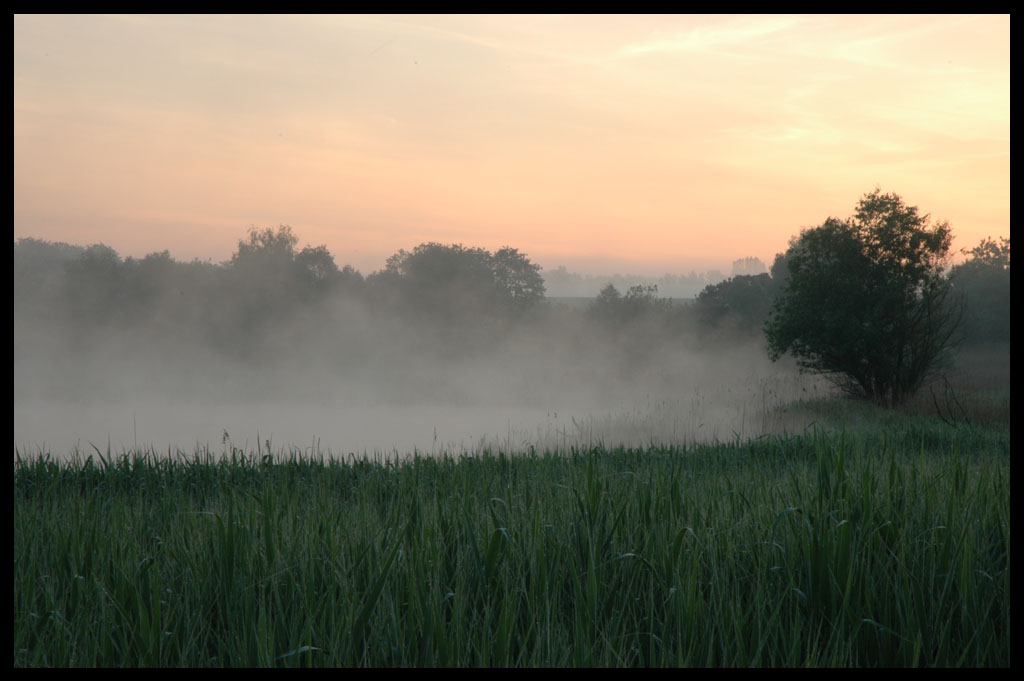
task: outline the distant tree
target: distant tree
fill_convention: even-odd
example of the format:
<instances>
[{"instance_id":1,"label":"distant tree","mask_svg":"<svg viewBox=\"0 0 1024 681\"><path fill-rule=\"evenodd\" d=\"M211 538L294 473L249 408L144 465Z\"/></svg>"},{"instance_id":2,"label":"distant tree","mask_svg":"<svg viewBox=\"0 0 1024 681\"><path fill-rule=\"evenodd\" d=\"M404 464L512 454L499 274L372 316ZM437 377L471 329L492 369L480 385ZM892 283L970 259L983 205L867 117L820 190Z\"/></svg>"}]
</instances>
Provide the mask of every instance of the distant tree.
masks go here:
<instances>
[{"instance_id":1,"label":"distant tree","mask_svg":"<svg viewBox=\"0 0 1024 681\"><path fill-rule=\"evenodd\" d=\"M880 404L894 406L911 397L929 375L945 361L962 314L952 299L950 282L943 273L953 235L947 222L930 225L928 215L919 215L917 207L907 206L897 194L884 194L878 189L862 198L853 217L843 221L831 217L819 227L804 230L786 253L789 279L775 303L765 331L773 361L787 352L795 356L803 369L825 375L848 393L869 398Z\"/></svg>"},{"instance_id":2,"label":"distant tree","mask_svg":"<svg viewBox=\"0 0 1024 681\"><path fill-rule=\"evenodd\" d=\"M629 288L625 294L621 294L614 285L609 283L600 292L586 312L590 318L607 324L620 325L634 323L642 319L650 319L663 316L671 307L671 301L657 297L658 289L656 285L635 285Z\"/></svg>"},{"instance_id":3,"label":"distant tree","mask_svg":"<svg viewBox=\"0 0 1024 681\"><path fill-rule=\"evenodd\" d=\"M460 319L492 317L500 310L525 309L543 299L544 285L537 266L517 250L507 247L494 254L482 248L469 248L460 244L448 245L432 242L418 245L412 252L401 250L388 259L385 272L373 278L373 288L390 288L398 291L398 298L413 307L419 314L436 319Z\"/></svg>"},{"instance_id":4,"label":"distant tree","mask_svg":"<svg viewBox=\"0 0 1024 681\"><path fill-rule=\"evenodd\" d=\"M176 265L168 250L151 253L140 260L129 257L124 260L123 292L128 315L134 317L146 316L154 309L154 302L176 284Z\"/></svg>"},{"instance_id":5,"label":"distant tree","mask_svg":"<svg viewBox=\"0 0 1024 681\"><path fill-rule=\"evenodd\" d=\"M72 316L81 321L87 320L97 322L109 319L122 311L123 298L126 292L122 282L124 271L122 260L115 250L103 244L96 244L86 248L77 259L65 263L66 276L65 283L66 297Z\"/></svg>"},{"instance_id":6,"label":"distant tree","mask_svg":"<svg viewBox=\"0 0 1024 681\"><path fill-rule=\"evenodd\" d=\"M238 240L238 247L226 269L227 290L220 301L223 325L238 337L238 345L251 344L267 324L279 323L283 317L291 312L300 293L301 282L295 262L295 249L298 239L288 225L280 225L276 230L251 228L246 238Z\"/></svg>"},{"instance_id":7,"label":"distant tree","mask_svg":"<svg viewBox=\"0 0 1024 681\"><path fill-rule=\"evenodd\" d=\"M320 285L332 282L339 276L340 272L332 255L325 246L321 245L315 248L307 246L295 256L295 261L301 274L311 283L315 285Z\"/></svg>"},{"instance_id":8,"label":"distant tree","mask_svg":"<svg viewBox=\"0 0 1024 681\"><path fill-rule=\"evenodd\" d=\"M226 269L227 295L220 299L221 315L225 325L236 333L258 335L269 324L280 324L298 312L302 306L327 299L343 280L351 281L355 272L350 268L343 276L326 246L307 246L300 251L296 249L299 240L289 225L280 225L276 230L251 228L245 239L239 240L238 247Z\"/></svg>"},{"instance_id":9,"label":"distant tree","mask_svg":"<svg viewBox=\"0 0 1024 681\"><path fill-rule=\"evenodd\" d=\"M167 275L173 268L175 263L168 250L157 252L153 252L145 256L140 262L144 270L153 275L162 277Z\"/></svg>"},{"instance_id":10,"label":"distant tree","mask_svg":"<svg viewBox=\"0 0 1024 681\"><path fill-rule=\"evenodd\" d=\"M304 300L320 299L330 294L341 281L341 272L338 268L332 255L325 245L315 247L307 246L294 256L294 267L299 293Z\"/></svg>"},{"instance_id":11,"label":"distant tree","mask_svg":"<svg viewBox=\"0 0 1024 681\"><path fill-rule=\"evenodd\" d=\"M495 253L492 258L492 268L494 279L500 295L516 309L525 309L543 300L545 293L545 282L540 273L540 266L531 262L527 257L516 249L506 246Z\"/></svg>"},{"instance_id":12,"label":"distant tree","mask_svg":"<svg viewBox=\"0 0 1024 681\"><path fill-rule=\"evenodd\" d=\"M704 285L715 284L725 280L727 278L720 270L712 269L704 273L703 281Z\"/></svg>"},{"instance_id":13,"label":"distant tree","mask_svg":"<svg viewBox=\"0 0 1024 681\"><path fill-rule=\"evenodd\" d=\"M546 294L561 297L569 297L583 295L582 291L586 285L584 277L577 273L569 272L564 265L560 265L553 269L544 269L543 276L546 289Z\"/></svg>"},{"instance_id":14,"label":"distant tree","mask_svg":"<svg viewBox=\"0 0 1024 681\"><path fill-rule=\"evenodd\" d=\"M402 276L396 269L385 267L366 276L364 283L364 295L370 310L383 310L398 307L403 305L402 287L403 283Z\"/></svg>"},{"instance_id":15,"label":"distant tree","mask_svg":"<svg viewBox=\"0 0 1024 681\"><path fill-rule=\"evenodd\" d=\"M777 254L769 271L771 277L774 294L777 295L783 291L788 283L789 279L789 261L793 246L797 243L797 239L793 238L790 243L791 249L783 253Z\"/></svg>"},{"instance_id":16,"label":"distant tree","mask_svg":"<svg viewBox=\"0 0 1024 681\"><path fill-rule=\"evenodd\" d=\"M60 314L64 307L66 266L81 257L86 249L60 242L51 242L30 238L21 238L14 243L13 264L14 311L16 316L27 314L35 316L53 317Z\"/></svg>"},{"instance_id":17,"label":"distant tree","mask_svg":"<svg viewBox=\"0 0 1024 681\"><path fill-rule=\"evenodd\" d=\"M1010 239L1006 237L1000 237L998 242L988 237L981 240L980 244L972 249L961 249L962 254L972 256L967 263L1008 271L1010 267Z\"/></svg>"},{"instance_id":18,"label":"distant tree","mask_svg":"<svg viewBox=\"0 0 1024 681\"><path fill-rule=\"evenodd\" d=\"M250 228L247 239L239 239L238 248L232 259L233 265L247 264L251 261L291 261L294 257L294 249L298 242L298 238L294 235L290 226L281 224L276 231L271 228L259 229L254 227Z\"/></svg>"},{"instance_id":19,"label":"distant tree","mask_svg":"<svg viewBox=\"0 0 1024 681\"><path fill-rule=\"evenodd\" d=\"M386 268L396 275L401 299L404 303L412 305L412 312L426 318L451 321L457 319L480 316L494 304L496 297L496 287L490 262L491 254L482 248L467 248L460 244L450 245L431 242L418 245L410 253L403 249L388 259Z\"/></svg>"},{"instance_id":20,"label":"distant tree","mask_svg":"<svg viewBox=\"0 0 1024 681\"><path fill-rule=\"evenodd\" d=\"M17 274L63 273L64 264L77 259L84 253L85 248L61 242L52 242L31 238L21 238L14 243L14 262Z\"/></svg>"},{"instance_id":21,"label":"distant tree","mask_svg":"<svg viewBox=\"0 0 1024 681\"><path fill-rule=\"evenodd\" d=\"M622 299L622 305L627 316L634 317L656 311L661 311L669 307L670 302L658 297L658 285L635 285L630 287Z\"/></svg>"},{"instance_id":22,"label":"distant tree","mask_svg":"<svg viewBox=\"0 0 1024 681\"><path fill-rule=\"evenodd\" d=\"M694 306L694 310L703 326L731 331L745 335L760 332L769 316L775 295L775 288L771 277L766 272L755 276L745 275L736 276L717 284L708 285L697 297Z\"/></svg>"},{"instance_id":23,"label":"distant tree","mask_svg":"<svg viewBox=\"0 0 1024 681\"><path fill-rule=\"evenodd\" d=\"M744 275L755 276L766 272L767 268L763 262L759 258L751 256L736 260L732 265L732 277Z\"/></svg>"},{"instance_id":24,"label":"distant tree","mask_svg":"<svg viewBox=\"0 0 1024 681\"><path fill-rule=\"evenodd\" d=\"M604 286L588 309L589 315L594 318L611 321L617 320L620 314L620 310L622 295L613 284L609 283Z\"/></svg>"},{"instance_id":25,"label":"distant tree","mask_svg":"<svg viewBox=\"0 0 1024 681\"><path fill-rule=\"evenodd\" d=\"M339 283L344 287L350 289L360 289L366 280L361 273L350 265L346 264L339 272Z\"/></svg>"},{"instance_id":26,"label":"distant tree","mask_svg":"<svg viewBox=\"0 0 1024 681\"><path fill-rule=\"evenodd\" d=\"M1001 238L998 242L986 237L973 249L961 251L970 258L953 268L950 275L955 290L965 297L964 341L970 343L995 342L1000 343L1010 343L1010 238Z\"/></svg>"}]
</instances>

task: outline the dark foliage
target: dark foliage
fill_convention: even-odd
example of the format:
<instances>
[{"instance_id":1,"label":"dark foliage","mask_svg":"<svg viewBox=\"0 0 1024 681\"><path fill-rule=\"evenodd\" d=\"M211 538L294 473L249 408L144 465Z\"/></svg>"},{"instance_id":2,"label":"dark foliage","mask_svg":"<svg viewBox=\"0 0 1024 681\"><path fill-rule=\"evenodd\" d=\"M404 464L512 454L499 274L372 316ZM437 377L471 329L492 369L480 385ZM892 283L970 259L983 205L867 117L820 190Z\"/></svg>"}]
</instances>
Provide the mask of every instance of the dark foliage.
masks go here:
<instances>
[{"instance_id":1,"label":"dark foliage","mask_svg":"<svg viewBox=\"0 0 1024 681\"><path fill-rule=\"evenodd\" d=\"M543 300L545 290L539 267L514 248L506 247L493 254L482 248L469 248L460 244L448 245L432 242L418 245L412 252L401 250L388 259L386 269L371 279L371 286L385 291L377 297L398 302L419 318L450 323L487 319L525 310Z\"/></svg>"},{"instance_id":2,"label":"dark foliage","mask_svg":"<svg viewBox=\"0 0 1024 681\"><path fill-rule=\"evenodd\" d=\"M894 194L883 194L878 189L862 198L853 217L844 221L830 218L821 226L803 231L786 254L790 276L765 328L772 359L790 352L806 370L826 375L845 391L890 406L902 403L945 361L963 312L954 302L950 283L943 271L953 235L947 223L929 224L929 218Z\"/></svg>"},{"instance_id":3,"label":"dark foliage","mask_svg":"<svg viewBox=\"0 0 1024 681\"><path fill-rule=\"evenodd\" d=\"M964 263L953 268L951 278L955 290L966 299L966 311L963 330L965 342L973 344L988 343L1010 343L1010 238L1004 238L997 242L988 238L972 249L963 252L971 257Z\"/></svg>"},{"instance_id":4,"label":"dark foliage","mask_svg":"<svg viewBox=\"0 0 1024 681\"><path fill-rule=\"evenodd\" d=\"M694 310L700 322L707 327L748 337L760 332L768 318L776 293L776 282L767 274L752 275L739 275L717 284L707 286L697 297Z\"/></svg>"},{"instance_id":5,"label":"dark foliage","mask_svg":"<svg viewBox=\"0 0 1024 681\"><path fill-rule=\"evenodd\" d=\"M670 301L657 297L658 289L656 285L637 285L630 287L624 295L619 292L614 285L609 283L600 292L587 311L590 318L601 323L614 326L627 325L664 317L671 308Z\"/></svg>"},{"instance_id":6,"label":"dark foliage","mask_svg":"<svg viewBox=\"0 0 1024 681\"><path fill-rule=\"evenodd\" d=\"M746 341L763 325L780 290L785 292L767 326L774 356L791 351L809 369L829 374L843 387L885 403L902 401L941 360L952 321L950 299L967 299L967 338L973 343L1009 340L1009 241L981 243L947 280L939 266L948 248L949 232L945 224L933 228L897 198L876 193L864 199L854 219L832 220L801 235L772 265L771 274L741 275L705 287L692 305L659 297L657 285L606 286L585 310L543 305L546 287L538 266L517 249L506 247L492 253L484 249L430 242L393 255L384 269L365 278L349 265L339 268L326 245L298 247L299 241L289 226L249 230L228 262L176 262L167 251L126 259L104 244L81 247L22 238L14 244L15 346L29 349L41 338L78 348L85 340L119 340L115 347L159 348L184 355L201 345L221 358L289 355L313 339L351 358L357 346L371 355L380 351L373 334L409 339L403 352L437 343L454 353L495 344L515 327L524 333L543 329L560 338L560 329L582 347L585 334L595 343L614 343L632 357L654 356L661 346ZM736 263L754 268L761 263L750 257Z\"/></svg>"}]
</instances>

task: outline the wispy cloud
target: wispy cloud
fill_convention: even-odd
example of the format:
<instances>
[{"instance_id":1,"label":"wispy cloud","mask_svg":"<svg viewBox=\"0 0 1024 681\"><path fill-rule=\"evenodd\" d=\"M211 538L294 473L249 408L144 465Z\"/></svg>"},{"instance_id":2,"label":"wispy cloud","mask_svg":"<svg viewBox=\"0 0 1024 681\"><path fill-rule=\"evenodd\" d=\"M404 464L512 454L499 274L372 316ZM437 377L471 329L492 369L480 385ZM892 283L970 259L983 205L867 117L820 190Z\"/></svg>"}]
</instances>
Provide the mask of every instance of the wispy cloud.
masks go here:
<instances>
[{"instance_id":1,"label":"wispy cloud","mask_svg":"<svg viewBox=\"0 0 1024 681\"><path fill-rule=\"evenodd\" d=\"M718 25L701 25L663 37L658 37L644 42L625 45L618 51L621 56L635 56L660 52L704 52L717 51L725 48L745 45L751 41L778 33L798 26L803 21L798 17L763 17L731 22Z\"/></svg>"},{"instance_id":2,"label":"wispy cloud","mask_svg":"<svg viewBox=\"0 0 1024 681\"><path fill-rule=\"evenodd\" d=\"M807 195L840 199L891 178L895 192L914 182L922 205L972 191L959 223L998 234L1009 228L1009 17L955 16L400 16L111 17L107 16L15 16L14 97L16 235L48 237L57 204L69 225L91 225L87 239L112 239L92 226L108 224L109 206L138 217L132 238L152 233L152 249L171 247L164 227L145 227L157 218L196 225L203 214L229 225L287 222L322 234L328 245L382 251L420 239L464 238L459 230L517 244L530 254L557 233L561 242L593 244L595 224L607 230L608 248L692 254L697 247L678 225L715 224L720 243L748 242L751 224L792 225ZM1007 208L997 219L976 215L979 194L999 191L987 204ZM789 237L782 231L764 236L767 251ZM619 228L626 224L653 231L643 240Z\"/></svg>"}]
</instances>

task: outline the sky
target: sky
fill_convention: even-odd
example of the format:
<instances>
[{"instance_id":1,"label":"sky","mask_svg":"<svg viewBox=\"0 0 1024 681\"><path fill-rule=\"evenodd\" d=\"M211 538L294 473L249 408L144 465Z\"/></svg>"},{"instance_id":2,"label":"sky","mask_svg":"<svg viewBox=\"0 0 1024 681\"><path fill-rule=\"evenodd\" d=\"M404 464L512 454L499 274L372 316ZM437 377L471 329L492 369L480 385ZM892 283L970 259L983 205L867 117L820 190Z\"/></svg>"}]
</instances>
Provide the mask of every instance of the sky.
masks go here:
<instances>
[{"instance_id":1,"label":"sky","mask_svg":"<svg viewBox=\"0 0 1024 681\"><path fill-rule=\"evenodd\" d=\"M745 256L771 260L801 229L851 215L859 198L878 187L952 225L956 249L973 247L984 237L1010 236L1010 16L962 16L578 16L16 16L14 20L14 236L80 244L105 243L127 257L168 249L177 260L227 261L249 229L289 224L303 245L326 245L338 261L368 273L382 268L388 255L430 241L488 248L513 246L541 265L588 273L658 274L720 269Z\"/></svg>"}]
</instances>

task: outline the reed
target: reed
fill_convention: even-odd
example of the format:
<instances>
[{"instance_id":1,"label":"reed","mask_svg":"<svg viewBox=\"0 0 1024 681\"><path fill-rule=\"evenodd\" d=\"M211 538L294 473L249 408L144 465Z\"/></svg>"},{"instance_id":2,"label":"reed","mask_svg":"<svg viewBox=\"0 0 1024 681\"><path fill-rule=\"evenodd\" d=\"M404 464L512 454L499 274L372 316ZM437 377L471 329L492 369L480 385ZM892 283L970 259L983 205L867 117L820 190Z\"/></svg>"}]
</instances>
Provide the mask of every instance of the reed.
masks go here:
<instances>
[{"instance_id":1,"label":"reed","mask_svg":"<svg viewBox=\"0 0 1024 681\"><path fill-rule=\"evenodd\" d=\"M294 452L159 454L153 451L99 452L59 461L44 454L16 457L14 467L14 666L509 666L1010 666L1010 482L1008 430L907 417L851 430L832 429L713 445L571 448L559 451L485 451L395 460L382 457L317 457Z\"/></svg>"}]
</instances>

